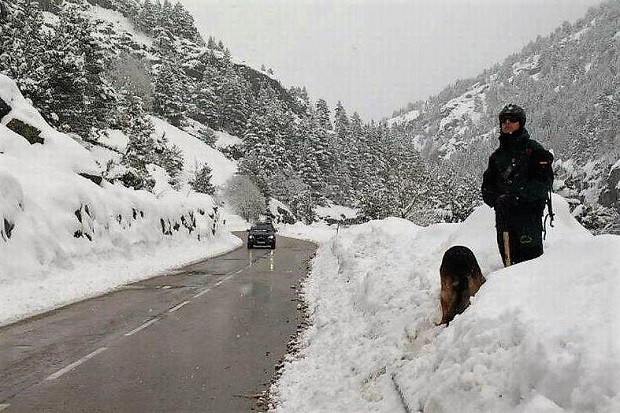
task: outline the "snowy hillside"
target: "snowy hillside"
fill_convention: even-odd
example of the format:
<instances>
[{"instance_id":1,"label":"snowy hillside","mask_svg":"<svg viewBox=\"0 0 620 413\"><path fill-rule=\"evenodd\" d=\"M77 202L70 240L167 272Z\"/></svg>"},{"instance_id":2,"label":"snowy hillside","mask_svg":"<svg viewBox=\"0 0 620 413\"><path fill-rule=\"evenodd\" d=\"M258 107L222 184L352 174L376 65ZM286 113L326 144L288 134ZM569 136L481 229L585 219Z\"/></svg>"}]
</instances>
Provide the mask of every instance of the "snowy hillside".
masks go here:
<instances>
[{"instance_id":1,"label":"snowy hillside","mask_svg":"<svg viewBox=\"0 0 620 413\"><path fill-rule=\"evenodd\" d=\"M186 182L191 179L198 166L205 163L210 166L212 173L211 184L218 186L222 186L237 170L236 162L230 160L223 156L221 152L207 145L193 136L177 128L162 120L155 117L150 117L155 127L155 133L161 135L165 135L171 145L175 145L181 150L184 161L184 176L180 179Z\"/></svg>"},{"instance_id":2,"label":"snowy hillside","mask_svg":"<svg viewBox=\"0 0 620 413\"><path fill-rule=\"evenodd\" d=\"M423 228L401 219L391 218L340 230L330 238L303 231L298 225L281 231L295 236L323 240L304 286L304 295L309 304L311 326L302 336L299 355L290 358L277 385L273 389L276 412L432 412L551 413L620 412L620 321L614 316L620 312L620 292L617 282L620 271L620 237L611 235L591 236L570 214L565 199L554 196L557 213L555 228L548 231L545 254L537 259L503 269L495 241L493 210L485 206L479 208L462 224L438 224ZM443 252L453 245L466 245L473 250L487 279L468 309L447 327L434 325L440 319L439 296L439 267Z\"/></svg>"},{"instance_id":3,"label":"snowy hillside","mask_svg":"<svg viewBox=\"0 0 620 413\"><path fill-rule=\"evenodd\" d=\"M218 253L239 245L241 241L220 230L221 222L220 213L211 196L192 192L177 192L168 185L165 179L159 179L160 168L151 168L158 184L170 189L157 196L150 192L133 190L101 179L101 171L95 156L69 136L53 129L23 97L12 80L0 74L0 98L6 113L0 121L0 254L0 302L0 325L5 323L80 299L107 291L126 282L154 275L153 272ZM157 126L167 131L184 150L191 151L198 162L206 162L217 168L217 180L223 181L234 172L234 164L224 162L223 157L194 138L175 132L162 121ZM122 142L122 136L117 136L117 141Z\"/></svg>"}]
</instances>

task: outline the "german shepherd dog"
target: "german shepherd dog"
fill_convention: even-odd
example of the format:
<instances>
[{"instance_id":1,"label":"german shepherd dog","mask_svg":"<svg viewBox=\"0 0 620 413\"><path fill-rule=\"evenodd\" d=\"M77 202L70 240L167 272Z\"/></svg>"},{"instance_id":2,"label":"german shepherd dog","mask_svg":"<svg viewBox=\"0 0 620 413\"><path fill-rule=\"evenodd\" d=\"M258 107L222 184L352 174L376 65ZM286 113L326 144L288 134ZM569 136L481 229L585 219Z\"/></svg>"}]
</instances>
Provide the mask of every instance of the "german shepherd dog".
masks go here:
<instances>
[{"instance_id":1,"label":"german shepherd dog","mask_svg":"<svg viewBox=\"0 0 620 413\"><path fill-rule=\"evenodd\" d=\"M461 314L470 304L470 297L476 294L480 287L486 280L482 274L478 263L473 253L469 248L462 246L453 246L445 252L440 268L441 287L440 300L442 311L442 318L439 325L444 324L448 325L457 314Z\"/></svg>"}]
</instances>

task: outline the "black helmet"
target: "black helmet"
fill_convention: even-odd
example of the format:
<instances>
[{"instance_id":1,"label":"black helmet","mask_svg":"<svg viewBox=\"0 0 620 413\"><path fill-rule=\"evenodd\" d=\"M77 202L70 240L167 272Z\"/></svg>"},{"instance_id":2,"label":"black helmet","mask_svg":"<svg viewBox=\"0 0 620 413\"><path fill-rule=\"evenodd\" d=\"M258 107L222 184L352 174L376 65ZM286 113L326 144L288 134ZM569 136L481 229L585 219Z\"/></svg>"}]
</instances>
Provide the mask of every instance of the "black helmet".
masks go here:
<instances>
[{"instance_id":1,"label":"black helmet","mask_svg":"<svg viewBox=\"0 0 620 413\"><path fill-rule=\"evenodd\" d=\"M520 127L524 126L526 122L526 114L523 108L515 104L509 104L504 106L502 110L500 111L499 116L500 125L503 118L513 117L518 119L520 123Z\"/></svg>"}]
</instances>

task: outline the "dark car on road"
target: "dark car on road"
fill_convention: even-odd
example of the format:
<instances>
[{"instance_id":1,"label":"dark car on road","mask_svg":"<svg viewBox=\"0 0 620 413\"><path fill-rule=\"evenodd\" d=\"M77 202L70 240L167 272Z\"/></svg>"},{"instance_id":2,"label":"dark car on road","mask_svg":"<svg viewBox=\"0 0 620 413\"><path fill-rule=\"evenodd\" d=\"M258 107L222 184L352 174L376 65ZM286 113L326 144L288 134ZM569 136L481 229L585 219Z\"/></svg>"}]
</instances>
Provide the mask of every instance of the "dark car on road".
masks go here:
<instances>
[{"instance_id":1,"label":"dark car on road","mask_svg":"<svg viewBox=\"0 0 620 413\"><path fill-rule=\"evenodd\" d=\"M276 249L276 238L275 233L276 231L274 227L271 223L266 223L260 222L255 224L248 230L247 245L247 249L253 248L257 246L264 246L269 247L272 249Z\"/></svg>"}]
</instances>

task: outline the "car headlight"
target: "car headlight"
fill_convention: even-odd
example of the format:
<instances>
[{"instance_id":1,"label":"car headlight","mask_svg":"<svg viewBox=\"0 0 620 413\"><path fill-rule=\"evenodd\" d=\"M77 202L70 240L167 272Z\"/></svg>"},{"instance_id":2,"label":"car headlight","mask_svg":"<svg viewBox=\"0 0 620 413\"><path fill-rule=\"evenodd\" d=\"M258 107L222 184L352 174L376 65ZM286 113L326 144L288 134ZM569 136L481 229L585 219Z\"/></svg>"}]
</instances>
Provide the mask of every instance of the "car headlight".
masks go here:
<instances>
[{"instance_id":1,"label":"car headlight","mask_svg":"<svg viewBox=\"0 0 620 413\"><path fill-rule=\"evenodd\" d=\"M249 239L253 239L255 237L253 235L249 235L248 237Z\"/></svg>"},{"instance_id":2,"label":"car headlight","mask_svg":"<svg viewBox=\"0 0 620 413\"><path fill-rule=\"evenodd\" d=\"M267 238L272 239L274 239L274 237L275 236L271 235Z\"/></svg>"}]
</instances>

